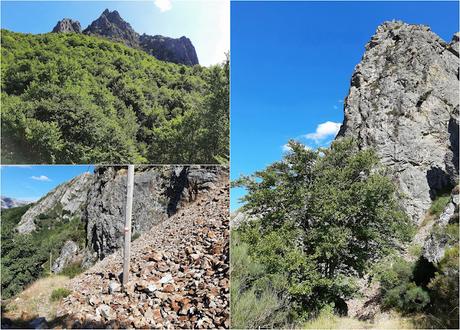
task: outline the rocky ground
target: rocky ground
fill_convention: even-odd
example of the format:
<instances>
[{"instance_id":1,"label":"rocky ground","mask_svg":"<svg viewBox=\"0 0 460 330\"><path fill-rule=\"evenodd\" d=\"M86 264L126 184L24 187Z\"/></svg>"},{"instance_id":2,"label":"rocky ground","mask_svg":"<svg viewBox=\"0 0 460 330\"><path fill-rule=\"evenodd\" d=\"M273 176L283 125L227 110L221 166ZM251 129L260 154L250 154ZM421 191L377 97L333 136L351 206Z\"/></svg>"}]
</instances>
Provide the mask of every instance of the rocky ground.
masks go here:
<instances>
[{"instance_id":1,"label":"rocky ground","mask_svg":"<svg viewBox=\"0 0 460 330\"><path fill-rule=\"evenodd\" d=\"M121 289L122 265L121 251L117 251L71 281L68 286L73 293L64 300L58 309L57 318L65 318L65 327L82 328L99 328L103 327L136 328L229 328L229 322L229 183L226 175L221 175L221 179L211 187L207 193L202 193L195 201L184 207L174 215L143 234L133 242L131 253L130 280L126 288Z\"/></svg>"}]
</instances>

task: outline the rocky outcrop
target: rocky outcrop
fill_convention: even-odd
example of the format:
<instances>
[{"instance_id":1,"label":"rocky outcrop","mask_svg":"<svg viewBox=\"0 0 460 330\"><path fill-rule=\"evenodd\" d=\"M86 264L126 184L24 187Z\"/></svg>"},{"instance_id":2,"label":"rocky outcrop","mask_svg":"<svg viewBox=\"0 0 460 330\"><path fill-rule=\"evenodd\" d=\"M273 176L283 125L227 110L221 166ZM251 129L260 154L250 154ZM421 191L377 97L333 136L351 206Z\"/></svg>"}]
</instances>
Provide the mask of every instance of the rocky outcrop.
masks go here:
<instances>
[{"instance_id":1,"label":"rocky outcrop","mask_svg":"<svg viewBox=\"0 0 460 330\"><path fill-rule=\"evenodd\" d=\"M198 64L198 58L194 47L191 41L184 36L176 39L158 35L154 36L144 34L141 35L139 40L140 46L144 51L160 60L191 66Z\"/></svg>"},{"instance_id":2,"label":"rocky outcrop","mask_svg":"<svg viewBox=\"0 0 460 330\"><path fill-rule=\"evenodd\" d=\"M81 33L81 26L79 21L76 21L68 18L64 18L56 24L52 31L54 33Z\"/></svg>"},{"instance_id":3,"label":"rocky outcrop","mask_svg":"<svg viewBox=\"0 0 460 330\"><path fill-rule=\"evenodd\" d=\"M22 234L30 233L36 229L36 222L40 220L40 217L46 216L54 211L54 216L65 218L76 216L80 217L83 211L86 201L88 188L91 182L92 177L90 173L85 173L65 183L58 186L28 209L26 213L22 217L16 228L17 231Z\"/></svg>"},{"instance_id":4,"label":"rocky outcrop","mask_svg":"<svg viewBox=\"0 0 460 330\"><path fill-rule=\"evenodd\" d=\"M105 37L111 40L123 43L130 47L139 48L139 36L133 29L130 24L123 20L117 10L111 12L107 8L100 16L100 17L91 23L83 32L84 34L100 36Z\"/></svg>"},{"instance_id":5,"label":"rocky outcrop","mask_svg":"<svg viewBox=\"0 0 460 330\"><path fill-rule=\"evenodd\" d=\"M458 242L458 237L450 237L449 233L446 233L445 228L449 223L458 224L459 198L458 190L455 190L451 196L451 200L447 205L442 213L435 222L433 227L434 229L424 242L422 256L429 262L436 264L443 258L446 250Z\"/></svg>"},{"instance_id":6,"label":"rocky outcrop","mask_svg":"<svg viewBox=\"0 0 460 330\"><path fill-rule=\"evenodd\" d=\"M211 328L229 328L229 231L228 227L229 185L227 174L223 172L210 186L197 197L195 201L184 206L166 221L156 224L132 243L130 272L128 285L122 290L120 280L122 276L122 254L119 250L96 264L84 273L73 279L67 287L73 291L70 296L64 299L58 311L58 317L68 320L66 328ZM146 172L136 179L137 191L141 191L142 179L154 174ZM208 177L209 171L198 170L192 177L197 179ZM183 173L183 170L176 169L177 173Z\"/></svg>"},{"instance_id":7,"label":"rocky outcrop","mask_svg":"<svg viewBox=\"0 0 460 330\"><path fill-rule=\"evenodd\" d=\"M60 273L67 266L71 264L76 263L80 260L78 260L79 245L73 241L67 240L61 250L60 254L53 264L51 269L53 273Z\"/></svg>"},{"instance_id":8,"label":"rocky outcrop","mask_svg":"<svg viewBox=\"0 0 460 330\"><path fill-rule=\"evenodd\" d=\"M133 214L133 226L132 231L133 235L144 232L172 215L183 205L194 200L199 193L212 187L214 182L222 173L222 169L218 167L201 167L197 166L185 167L160 166L140 168L136 170L134 181ZM85 216L87 225L87 239L90 250L95 253L100 260L122 246L124 229L126 196L126 168L117 167L101 167L96 170L94 182L88 194L88 203Z\"/></svg>"},{"instance_id":9,"label":"rocky outcrop","mask_svg":"<svg viewBox=\"0 0 460 330\"><path fill-rule=\"evenodd\" d=\"M30 201L26 201L20 200L17 199L4 196L1 196L1 209L7 209L27 205L31 203Z\"/></svg>"},{"instance_id":10,"label":"rocky outcrop","mask_svg":"<svg viewBox=\"0 0 460 330\"><path fill-rule=\"evenodd\" d=\"M158 35L152 36L144 34L140 36L131 26L130 24L122 19L118 11L110 11L106 8L99 18L92 22L85 30L81 31L80 23L66 18L58 22L52 32L68 33L72 32L107 38L113 41L121 42L130 47L143 50L144 51L160 60L180 64L191 66L195 65L199 63L195 48L190 40L184 36L177 38L166 37Z\"/></svg>"},{"instance_id":11,"label":"rocky outcrop","mask_svg":"<svg viewBox=\"0 0 460 330\"><path fill-rule=\"evenodd\" d=\"M356 67L353 74L349 94L344 104L345 118L337 138L350 136L356 139L360 148L373 147L383 163L390 171L404 196L402 203L407 213L416 223L420 223L431 204L433 198L440 193L452 188L458 180L459 57L458 52L459 34L455 35L451 43L445 42L425 26L408 24L393 21L382 24L366 46L366 51L361 61Z\"/></svg>"}]
</instances>

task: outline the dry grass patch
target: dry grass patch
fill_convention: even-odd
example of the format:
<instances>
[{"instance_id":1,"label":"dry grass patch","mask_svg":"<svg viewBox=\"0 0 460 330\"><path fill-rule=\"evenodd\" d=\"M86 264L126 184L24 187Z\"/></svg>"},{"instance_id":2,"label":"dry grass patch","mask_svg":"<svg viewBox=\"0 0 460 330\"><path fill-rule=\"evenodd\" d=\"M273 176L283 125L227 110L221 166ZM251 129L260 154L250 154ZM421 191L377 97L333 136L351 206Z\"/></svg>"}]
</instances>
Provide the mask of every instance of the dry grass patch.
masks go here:
<instances>
[{"instance_id":1,"label":"dry grass patch","mask_svg":"<svg viewBox=\"0 0 460 330\"><path fill-rule=\"evenodd\" d=\"M53 301L51 298L54 290L61 288L65 288L70 280L67 276L57 275L42 278L36 281L18 295L8 300L5 307L4 316L12 320L29 320L39 316L44 317L48 320L54 319L56 315L56 309L60 301L60 300Z\"/></svg>"},{"instance_id":2,"label":"dry grass patch","mask_svg":"<svg viewBox=\"0 0 460 330\"><path fill-rule=\"evenodd\" d=\"M313 320L309 321L302 326L303 329L421 329L426 328L426 320L421 316L404 317L395 312L385 313L377 315L373 321L362 321L348 317L341 317L329 314L324 314Z\"/></svg>"}]
</instances>

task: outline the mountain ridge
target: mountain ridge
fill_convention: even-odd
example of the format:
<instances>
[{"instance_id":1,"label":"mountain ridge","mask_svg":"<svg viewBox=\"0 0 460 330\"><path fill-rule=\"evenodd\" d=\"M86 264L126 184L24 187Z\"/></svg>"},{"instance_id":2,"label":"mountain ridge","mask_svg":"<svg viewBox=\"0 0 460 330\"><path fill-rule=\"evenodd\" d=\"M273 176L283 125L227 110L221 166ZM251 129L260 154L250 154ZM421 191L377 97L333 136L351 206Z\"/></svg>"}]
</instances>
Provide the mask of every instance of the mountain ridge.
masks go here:
<instances>
[{"instance_id":1,"label":"mountain ridge","mask_svg":"<svg viewBox=\"0 0 460 330\"><path fill-rule=\"evenodd\" d=\"M128 46L136 49L140 49L160 60L190 66L199 64L198 58L194 47L191 41L187 37L183 36L179 38L172 38L159 35L152 36L144 34L140 35L136 32L128 22L125 22L117 10L111 11L105 9L102 14L85 29L81 30L80 23L71 19L66 18L58 22L51 32L57 33L80 33L107 38L113 41L121 42Z\"/></svg>"}]
</instances>

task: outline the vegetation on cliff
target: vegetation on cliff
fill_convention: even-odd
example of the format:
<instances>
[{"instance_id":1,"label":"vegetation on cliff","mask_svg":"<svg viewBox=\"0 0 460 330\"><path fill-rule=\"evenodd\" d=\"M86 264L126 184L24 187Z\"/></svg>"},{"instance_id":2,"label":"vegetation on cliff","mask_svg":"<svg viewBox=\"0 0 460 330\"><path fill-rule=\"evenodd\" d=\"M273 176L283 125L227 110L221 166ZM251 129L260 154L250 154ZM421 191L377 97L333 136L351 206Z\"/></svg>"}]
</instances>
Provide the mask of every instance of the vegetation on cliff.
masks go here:
<instances>
[{"instance_id":1,"label":"vegetation on cliff","mask_svg":"<svg viewBox=\"0 0 460 330\"><path fill-rule=\"evenodd\" d=\"M47 34L39 35L23 34L2 30L2 110L2 159L3 163L190 163L215 163L228 161L229 149L229 62L208 68L199 66L190 67L160 61L141 51L101 38L77 34Z\"/></svg>"},{"instance_id":2,"label":"vegetation on cliff","mask_svg":"<svg viewBox=\"0 0 460 330\"><path fill-rule=\"evenodd\" d=\"M83 246L85 236L84 223L77 218L63 219L56 212L56 208L45 214L40 215L37 230L29 234L20 234L16 232L15 228L22 216L32 204L30 205L4 210L1 211L1 278L2 298L6 299L20 292L29 284L44 275L49 274L50 268L50 252L55 260L59 255L61 247L64 245L65 241L71 239Z\"/></svg>"}]
</instances>

